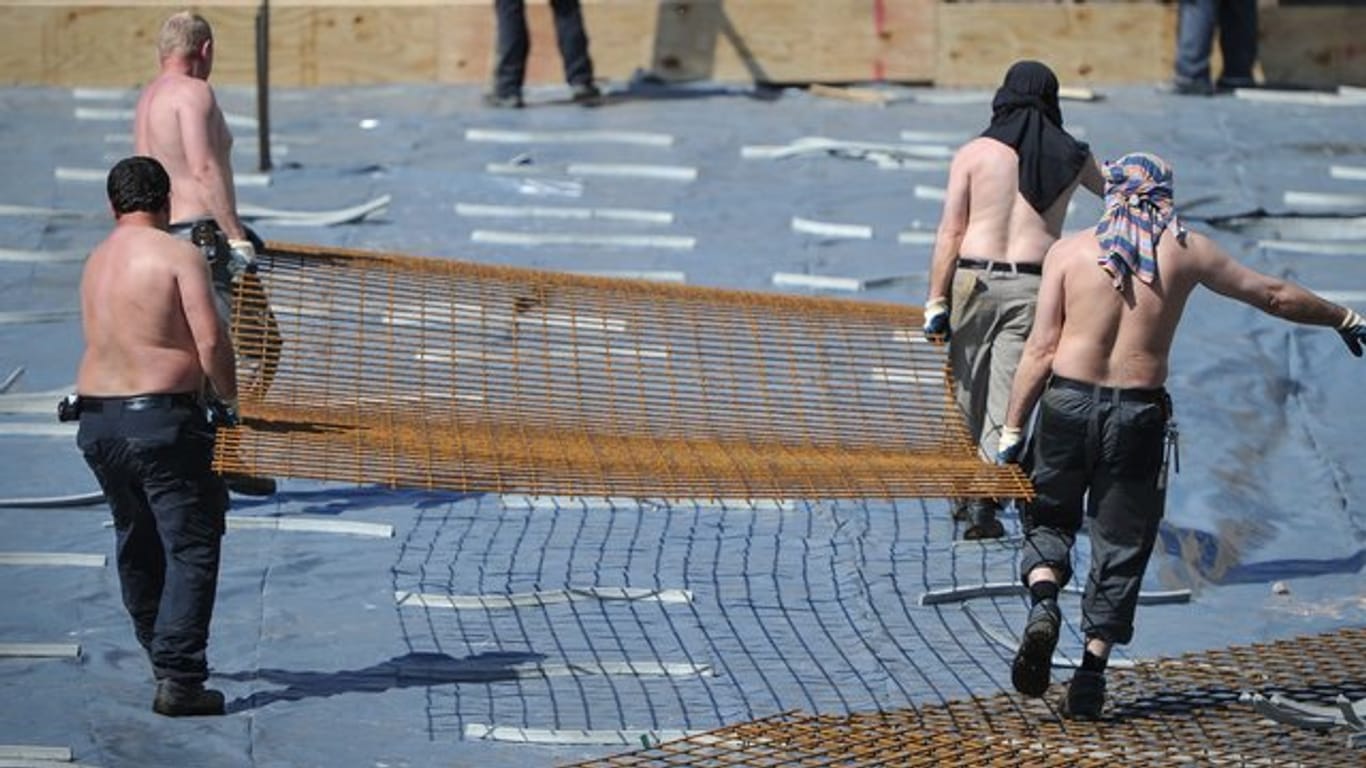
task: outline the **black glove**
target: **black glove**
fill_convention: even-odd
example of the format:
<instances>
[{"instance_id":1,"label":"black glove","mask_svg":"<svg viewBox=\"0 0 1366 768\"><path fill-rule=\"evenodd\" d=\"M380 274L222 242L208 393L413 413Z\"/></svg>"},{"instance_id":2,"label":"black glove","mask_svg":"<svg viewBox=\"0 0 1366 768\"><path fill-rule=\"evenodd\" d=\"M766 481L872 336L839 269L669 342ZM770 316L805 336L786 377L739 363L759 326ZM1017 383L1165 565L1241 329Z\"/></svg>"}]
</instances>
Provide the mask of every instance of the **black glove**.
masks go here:
<instances>
[{"instance_id":1,"label":"black glove","mask_svg":"<svg viewBox=\"0 0 1366 768\"><path fill-rule=\"evenodd\" d=\"M948 342L951 334L948 302L943 297L936 297L928 301L925 306L924 313L925 319L923 329L926 340Z\"/></svg>"},{"instance_id":2,"label":"black glove","mask_svg":"<svg viewBox=\"0 0 1366 768\"><path fill-rule=\"evenodd\" d=\"M216 428L229 428L238 426L241 422L238 410L238 404L236 398L229 400L217 398L211 398L208 403L208 417L211 424Z\"/></svg>"},{"instance_id":3,"label":"black glove","mask_svg":"<svg viewBox=\"0 0 1366 768\"><path fill-rule=\"evenodd\" d=\"M1346 317L1337 329L1352 354L1357 357L1363 357L1363 343L1366 343L1366 320L1356 311L1348 309Z\"/></svg>"}]
</instances>

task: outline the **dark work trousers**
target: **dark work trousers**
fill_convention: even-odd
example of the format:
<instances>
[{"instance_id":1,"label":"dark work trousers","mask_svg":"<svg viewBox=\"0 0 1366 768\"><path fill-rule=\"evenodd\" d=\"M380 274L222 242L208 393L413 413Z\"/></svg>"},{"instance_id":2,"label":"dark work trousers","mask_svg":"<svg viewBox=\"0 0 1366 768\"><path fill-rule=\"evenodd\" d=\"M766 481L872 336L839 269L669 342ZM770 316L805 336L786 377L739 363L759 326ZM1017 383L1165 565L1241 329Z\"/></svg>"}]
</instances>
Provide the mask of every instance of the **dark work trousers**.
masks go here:
<instances>
[{"instance_id":1,"label":"dark work trousers","mask_svg":"<svg viewBox=\"0 0 1366 768\"><path fill-rule=\"evenodd\" d=\"M1043 564L1059 570L1063 586L1072 578L1071 551L1085 516L1090 519L1091 563L1082 601L1082 627L1085 635L1120 644L1131 641L1139 590L1165 508L1164 447L1171 404L1164 390L1111 389L1054 377L1041 398L1039 416L1033 438L1033 463L1031 478L1037 494L1021 513L1025 536L1021 557L1021 578Z\"/></svg>"},{"instance_id":2,"label":"dark work trousers","mask_svg":"<svg viewBox=\"0 0 1366 768\"><path fill-rule=\"evenodd\" d=\"M156 678L188 683L203 682L208 676L206 649L215 597L228 496L223 480L210 469L215 436L195 395L158 396L152 407L136 408L128 398L82 398L78 445L97 479L112 510L116 537L116 559L124 604L134 624L137 640L149 655Z\"/></svg>"},{"instance_id":3,"label":"dark work trousers","mask_svg":"<svg viewBox=\"0 0 1366 768\"><path fill-rule=\"evenodd\" d=\"M1220 85L1230 87L1246 87L1254 84L1253 71L1258 52L1258 5L1256 0L1179 0L1178 37L1175 65L1176 80L1182 83L1211 82L1210 59L1216 27L1224 68L1218 79Z\"/></svg>"},{"instance_id":4,"label":"dark work trousers","mask_svg":"<svg viewBox=\"0 0 1366 768\"><path fill-rule=\"evenodd\" d=\"M530 47L530 38L525 12L525 0L494 0L497 23L497 44L494 85L495 94L500 97L509 97L521 94ZM565 80L570 86L591 84L594 76L579 0L550 0L558 46L563 61Z\"/></svg>"}]
</instances>

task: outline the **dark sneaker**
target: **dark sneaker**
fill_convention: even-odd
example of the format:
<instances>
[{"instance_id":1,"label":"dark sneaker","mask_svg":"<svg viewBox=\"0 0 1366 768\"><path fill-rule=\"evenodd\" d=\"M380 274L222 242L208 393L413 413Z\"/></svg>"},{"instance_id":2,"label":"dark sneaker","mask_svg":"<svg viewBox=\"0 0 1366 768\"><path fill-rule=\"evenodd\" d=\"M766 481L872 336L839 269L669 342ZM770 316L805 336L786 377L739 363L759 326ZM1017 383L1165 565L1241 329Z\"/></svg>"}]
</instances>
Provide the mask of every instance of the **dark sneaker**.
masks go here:
<instances>
[{"instance_id":1,"label":"dark sneaker","mask_svg":"<svg viewBox=\"0 0 1366 768\"><path fill-rule=\"evenodd\" d=\"M970 500L960 498L951 500L951 512L953 520L959 522L967 521L969 516Z\"/></svg>"},{"instance_id":2,"label":"dark sneaker","mask_svg":"<svg viewBox=\"0 0 1366 768\"><path fill-rule=\"evenodd\" d=\"M201 683L188 684L169 680L163 680L158 683L157 690L152 707L153 711L164 716L173 717L202 716L216 716L225 714L224 695L217 690L205 689Z\"/></svg>"},{"instance_id":3,"label":"dark sneaker","mask_svg":"<svg viewBox=\"0 0 1366 768\"><path fill-rule=\"evenodd\" d=\"M963 540L974 540L1002 538L1005 534L1004 525L998 520L999 507L994 501L983 499L974 499L969 502L967 508L967 518L968 526L963 535Z\"/></svg>"},{"instance_id":4,"label":"dark sneaker","mask_svg":"<svg viewBox=\"0 0 1366 768\"><path fill-rule=\"evenodd\" d=\"M1257 87L1256 81L1250 77L1221 77L1215 84L1214 88L1217 93L1230 93L1239 89L1248 89Z\"/></svg>"},{"instance_id":5,"label":"dark sneaker","mask_svg":"<svg viewBox=\"0 0 1366 768\"><path fill-rule=\"evenodd\" d=\"M253 476L238 474L224 474L224 480L229 490L234 493L250 496L270 496L275 494L277 490L277 482L274 478Z\"/></svg>"},{"instance_id":6,"label":"dark sneaker","mask_svg":"<svg viewBox=\"0 0 1366 768\"><path fill-rule=\"evenodd\" d=\"M1101 717L1105 696L1106 682L1103 673L1082 669L1078 669L1069 683L1060 705L1061 712L1064 717L1075 720L1097 720Z\"/></svg>"},{"instance_id":7,"label":"dark sneaker","mask_svg":"<svg viewBox=\"0 0 1366 768\"><path fill-rule=\"evenodd\" d=\"M1214 86L1207 80L1195 80L1175 79L1170 82L1158 87L1160 92L1169 93L1179 95L1210 96L1215 92Z\"/></svg>"},{"instance_id":8,"label":"dark sneaker","mask_svg":"<svg viewBox=\"0 0 1366 768\"><path fill-rule=\"evenodd\" d=\"M1044 694L1050 683L1052 656L1058 640L1061 616L1056 600L1046 599L1031 607L1018 651L1012 663L1012 682L1015 689L1026 696L1039 697Z\"/></svg>"},{"instance_id":9,"label":"dark sneaker","mask_svg":"<svg viewBox=\"0 0 1366 768\"><path fill-rule=\"evenodd\" d=\"M525 107L522 95L518 93L506 95L501 95L492 92L483 94L483 103L489 107L499 109L519 109Z\"/></svg>"},{"instance_id":10,"label":"dark sneaker","mask_svg":"<svg viewBox=\"0 0 1366 768\"><path fill-rule=\"evenodd\" d=\"M577 104L587 107L599 106L603 100L602 92L591 82L571 85L572 101Z\"/></svg>"}]
</instances>

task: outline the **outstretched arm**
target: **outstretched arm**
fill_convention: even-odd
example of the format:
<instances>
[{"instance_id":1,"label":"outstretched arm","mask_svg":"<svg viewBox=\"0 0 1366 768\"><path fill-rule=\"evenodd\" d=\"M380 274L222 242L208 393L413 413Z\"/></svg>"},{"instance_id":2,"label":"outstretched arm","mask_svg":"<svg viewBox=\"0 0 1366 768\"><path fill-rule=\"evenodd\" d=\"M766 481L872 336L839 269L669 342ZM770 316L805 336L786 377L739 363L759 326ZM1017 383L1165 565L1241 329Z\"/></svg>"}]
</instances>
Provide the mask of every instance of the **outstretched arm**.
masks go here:
<instances>
[{"instance_id":1,"label":"outstretched arm","mask_svg":"<svg viewBox=\"0 0 1366 768\"><path fill-rule=\"evenodd\" d=\"M1201 267L1201 282L1215 292L1238 300L1274 316L1299 324L1325 326L1336 328L1354 355L1362 357L1362 346L1366 341L1366 321L1356 312L1328 301L1290 281L1263 274L1241 264L1211 240L1193 232L1190 236L1199 239L1196 245Z\"/></svg>"}]
</instances>

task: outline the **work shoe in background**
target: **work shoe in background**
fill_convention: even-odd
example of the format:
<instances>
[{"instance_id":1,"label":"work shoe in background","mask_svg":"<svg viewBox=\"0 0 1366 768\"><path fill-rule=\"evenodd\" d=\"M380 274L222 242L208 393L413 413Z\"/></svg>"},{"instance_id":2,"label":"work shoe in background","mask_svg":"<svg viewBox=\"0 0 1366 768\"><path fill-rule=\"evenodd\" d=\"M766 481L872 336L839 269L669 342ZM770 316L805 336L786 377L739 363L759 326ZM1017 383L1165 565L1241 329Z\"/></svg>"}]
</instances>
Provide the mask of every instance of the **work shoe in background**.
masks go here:
<instances>
[{"instance_id":1,"label":"work shoe in background","mask_svg":"<svg viewBox=\"0 0 1366 768\"><path fill-rule=\"evenodd\" d=\"M519 109L524 107L524 102L521 94L517 93L506 95L500 95L493 92L483 94L483 103L489 107L499 109Z\"/></svg>"},{"instance_id":2,"label":"work shoe in background","mask_svg":"<svg viewBox=\"0 0 1366 768\"><path fill-rule=\"evenodd\" d=\"M966 506L966 521L968 525L963 535L963 540L976 540L1002 538L1005 534L1005 529L999 519L1000 505L992 499L971 499Z\"/></svg>"},{"instance_id":3,"label":"work shoe in background","mask_svg":"<svg viewBox=\"0 0 1366 768\"><path fill-rule=\"evenodd\" d=\"M571 84L571 97L573 102L585 107L594 107L603 104L603 95L599 88L591 82L585 83Z\"/></svg>"},{"instance_id":4,"label":"work shoe in background","mask_svg":"<svg viewBox=\"0 0 1366 768\"><path fill-rule=\"evenodd\" d=\"M211 716L223 715L225 711L224 696L220 691L203 688L202 683L183 683L168 679L159 681L152 708L154 712L168 717Z\"/></svg>"},{"instance_id":5,"label":"work shoe in background","mask_svg":"<svg viewBox=\"0 0 1366 768\"><path fill-rule=\"evenodd\" d=\"M224 475L224 481L231 492L242 495L263 497L274 495L277 490L277 482L274 478L228 473Z\"/></svg>"}]
</instances>

